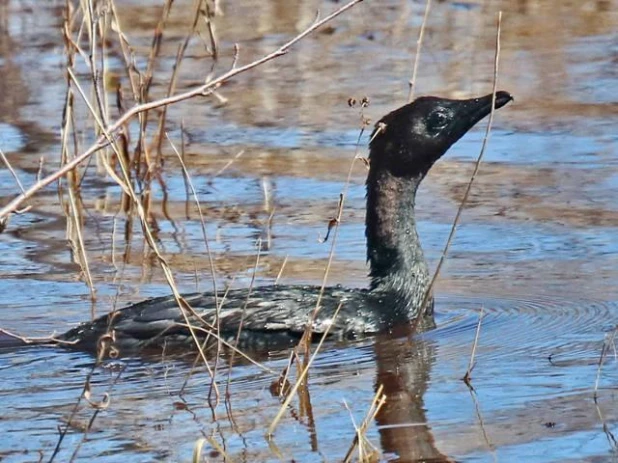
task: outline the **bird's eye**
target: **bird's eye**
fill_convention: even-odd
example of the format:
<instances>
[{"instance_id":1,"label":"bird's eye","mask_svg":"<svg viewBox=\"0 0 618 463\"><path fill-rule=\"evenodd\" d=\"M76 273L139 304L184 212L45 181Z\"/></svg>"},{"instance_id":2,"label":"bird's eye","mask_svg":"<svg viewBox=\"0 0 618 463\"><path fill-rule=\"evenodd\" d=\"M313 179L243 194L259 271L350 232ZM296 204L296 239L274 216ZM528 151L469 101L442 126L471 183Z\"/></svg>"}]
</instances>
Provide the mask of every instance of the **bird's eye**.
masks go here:
<instances>
[{"instance_id":1,"label":"bird's eye","mask_svg":"<svg viewBox=\"0 0 618 463\"><path fill-rule=\"evenodd\" d=\"M443 129L447 125L449 120L447 115L441 111L435 111L428 117L427 124L427 128L431 131L437 131Z\"/></svg>"}]
</instances>

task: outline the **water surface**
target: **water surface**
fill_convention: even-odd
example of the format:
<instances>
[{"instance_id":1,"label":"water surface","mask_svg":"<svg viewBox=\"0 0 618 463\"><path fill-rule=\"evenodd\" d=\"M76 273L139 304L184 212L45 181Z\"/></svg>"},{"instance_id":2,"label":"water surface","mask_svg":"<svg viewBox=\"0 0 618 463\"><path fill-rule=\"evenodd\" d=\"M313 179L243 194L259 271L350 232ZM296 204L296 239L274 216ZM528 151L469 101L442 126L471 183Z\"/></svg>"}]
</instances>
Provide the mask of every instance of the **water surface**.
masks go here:
<instances>
[{"instance_id":1,"label":"water surface","mask_svg":"<svg viewBox=\"0 0 618 463\"><path fill-rule=\"evenodd\" d=\"M387 402L366 433L385 461L551 461L616 461L616 363L613 343L600 373L596 403L594 397L601 348L618 323L618 205L617 91L618 5L615 1L562 2L554 1L444 2L432 2L416 92L458 97L491 91L496 12L504 11L499 86L515 94L515 103L498 112L485 160L437 286L436 328L410 340L381 337L347 345L327 344L311 369L309 410L294 400L270 444L263 435L281 405L269 388L287 363L287 351L255 354L266 369L239 360L230 370L225 355L219 365L216 383L224 391L229 373L231 400L213 407L207 401L211 380L203 364L192 370L193 356L121 359L94 369L92 355L49 347L30 347L0 351L0 461L49 461L58 442L58 427L66 425L91 371L92 400L101 401L107 391L112 399L84 433L96 410L81 400L55 461L191 461L194 443L204 437L207 461L224 459L212 443L217 442L234 461L340 461L345 454L379 384L384 386ZM219 90L228 103L202 98L169 107L167 131L178 144L182 125L188 133L185 160L202 206L218 284L250 285L259 240L261 244L257 284L272 284L285 262L280 283L320 284L332 242L322 243L357 149L364 156L367 132L359 140L360 110L346 105L350 97L371 99L363 114L373 120L405 102L424 3L366 0L323 30L299 43L287 56L242 75ZM67 221L67 195L51 187L35 196L27 213L13 216L0 241L0 327L34 337L62 331L96 314L169 291L156 261L146 247L138 220L127 215L119 187L93 161L81 186L84 238L97 297L93 303L73 246L74 231ZM0 146L25 186L59 166L62 113L66 86L61 28L64 2L7 1L0 4L0 115ZM312 21L316 10L331 11L338 3L268 1L220 2L225 15L215 18L222 56L213 64L200 40L192 40L179 73L178 92L198 85L212 69L217 75L230 67L236 42L243 64L276 48ZM210 289L211 275L197 208L186 192L179 161L166 144L161 180L152 183L149 208L158 243L182 290ZM429 262L435 267L485 134L481 123L437 164L423 185L418 198L419 227ZM364 229L364 165L355 162L329 282L361 287L366 284ZM191 14L191 1L174 2L155 70L153 96L163 95ZM142 67L161 6L127 0L114 2ZM473 394L463 382L480 314L484 314L472 378ZM6 204L19 190L5 168L0 171L0 203ZM108 64L125 85L120 49L112 47ZM93 136L86 132L80 143L86 146Z\"/></svg>"}]
</instances>

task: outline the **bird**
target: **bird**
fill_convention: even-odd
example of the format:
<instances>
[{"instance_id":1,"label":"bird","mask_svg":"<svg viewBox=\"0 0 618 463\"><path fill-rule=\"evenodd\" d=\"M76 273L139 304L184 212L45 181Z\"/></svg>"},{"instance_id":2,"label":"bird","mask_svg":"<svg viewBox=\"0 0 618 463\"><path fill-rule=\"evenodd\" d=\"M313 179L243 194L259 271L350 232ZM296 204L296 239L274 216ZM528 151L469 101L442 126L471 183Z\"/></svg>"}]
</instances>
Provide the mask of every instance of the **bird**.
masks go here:
<instances>
[{"instance_id":1,"label":"bird","mask_svg":"<svg viewBox=\"0 0 618 463\"><path fill-rule=\"evenodd\" d=\"M102 339L107 339L118 356L146 348L187 347L194 343L186 321L209 330L218 327L218 335L226 342L236 342L238 347L256 350L270 349L298 342L310 322L314 335L324 334L341 339L351 339L383 333L415 320L433 318L433 296L430 292L430 274L416 228L415 203L418 187L434 164L463 136L478 122L491 113L493 107L499 109L514 99L505 90L480 97L467 99L450 99L431 96L423 96L389 113L377 122L369 142L369 170L366 183L366 240L370 282L368 288L325 287L304 285L264 286L251 289L233 289L218 297L212 292L186 294L182 297L189 307L180 308L175 296L167 296L154 298L131 305L80 325L56 337L57 342L76 349L98 351ZM315 317L311 316L319 300L320 309Z\"/></svg>"}]
</instances>

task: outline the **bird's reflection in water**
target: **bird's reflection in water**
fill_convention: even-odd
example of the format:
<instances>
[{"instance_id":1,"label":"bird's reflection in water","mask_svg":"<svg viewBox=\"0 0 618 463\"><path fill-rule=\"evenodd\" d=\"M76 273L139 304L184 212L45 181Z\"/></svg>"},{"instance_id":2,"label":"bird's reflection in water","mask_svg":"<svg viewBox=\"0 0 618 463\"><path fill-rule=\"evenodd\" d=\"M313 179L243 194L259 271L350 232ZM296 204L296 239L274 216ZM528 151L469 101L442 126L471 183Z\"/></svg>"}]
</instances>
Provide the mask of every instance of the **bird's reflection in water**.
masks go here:
<instances>
[{"instance_id":1,"label":"bird's reflection in water","mask_svg":"<svg viewBox=\"0 0 618 463\"><path fill-rule=\"evenodd\" d=\"M376 420L379 430L382 450L385 455L396 455L399 462L454 462L436 448L433 435L427 422L424 404L424 396L430 379L431 369L436 357L436 342L419 337L394 339L386 336L376 338L375 351L377 368L376 377L376 390L381 384L388 399L377 415Z\"/></svg>"}]
</instances>

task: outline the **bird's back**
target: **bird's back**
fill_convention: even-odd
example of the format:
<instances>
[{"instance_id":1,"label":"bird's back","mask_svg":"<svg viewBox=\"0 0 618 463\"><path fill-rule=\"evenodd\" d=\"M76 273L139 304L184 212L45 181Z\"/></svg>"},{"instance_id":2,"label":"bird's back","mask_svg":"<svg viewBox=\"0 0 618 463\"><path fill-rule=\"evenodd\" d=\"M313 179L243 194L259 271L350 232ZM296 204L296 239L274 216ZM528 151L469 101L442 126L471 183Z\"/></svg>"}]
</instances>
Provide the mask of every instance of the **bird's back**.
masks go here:
<instances>
[{"instance_id":1,"label":"bird's back","mask_svg":"<svg viewBox=\"0 0 618 463\"><path fill-rule=\"evenodd\" d=\"M257 287L252 290L238 289L219 294L217 299L213 293L195 293L182 295L192 309L185 310L186 318L181 311L175 298L171 296L150 299L111 313L88 323L84 323L62 335L60 340L71 342L77 349L96 350L100 339L107 333L114 337L114 347L124 352L149 347L181 347L194 343L187 325L187 321L195 327L194 333L203 338L220 327L219 334L226 342L234 342L241 327L239 347L259 350L271 347L283 347L297 342L302 335L318 302L321 287L293 285ZM379 307L390 302L364 289L326 287L320 300L320 309L312 325L313 333L319 335L328 330L332 337L351 339L377 333L383 329ZM340 311L334 316L340 304Z\"/></svg>"}]
</instances>

